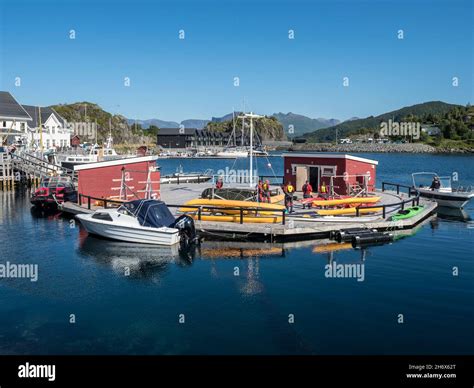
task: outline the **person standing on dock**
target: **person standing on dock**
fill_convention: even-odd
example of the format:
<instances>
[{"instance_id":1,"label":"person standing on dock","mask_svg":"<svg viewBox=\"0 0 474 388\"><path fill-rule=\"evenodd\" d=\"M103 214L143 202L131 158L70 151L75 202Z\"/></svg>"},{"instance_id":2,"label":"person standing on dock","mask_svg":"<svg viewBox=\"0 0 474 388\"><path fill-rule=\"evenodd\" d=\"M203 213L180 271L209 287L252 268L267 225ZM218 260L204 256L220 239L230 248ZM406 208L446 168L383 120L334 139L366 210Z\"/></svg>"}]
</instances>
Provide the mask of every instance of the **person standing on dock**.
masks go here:
<instances>
[{"instance_id":1,"label":"person standing on dock","mask_svg":"<svg viewBox=\"0 0 474 388\"><path fill-rule=\"evenodd\" d=\"M263 184L262 180L259 180L257 186L257 197L259 202L264 202L263 189Z\"/></svg>"},{"instance_id":2,"label":"person standing on dock","mask_svg":"<svg viewBox=\"0 0 474 388\"><path fill-rule=\"evenodd\" d=\"M307 179L306 181L302 188L303 196L304 199L312 198L312 195L313 189L309 181ZM311 201L307 203L308 209L312 207ZM303 201L303 208L304 210L306 205Z\"/></svg>"},{"instance_id":3,"label":"person standing on dock","mask_svg":"<svg viewBox=\"0 0 474 388\"><path fill-rule=\"evenodd\" d=\"M261 202L266 202L270 203L270 188L269 181L267 180L263 183L262 187L263 195L263 201Z\"/></svg>"},{"instance_id":4,"label":"person standing on dock","mask_svg":"<svg viewBox=\"0 0 474 388\"><path fill-rule=\"evenodd\" d=\"M320 195L321 197L326 199L328 197L327 192L327 187L324 181L323 181L320 187Z\"/></svg>"},{"instance_id":5,"label":"person standing on dock","mask_svg":"<svg viewBox=\"0 0 474 388\"><path fill-rule=\"evenodd\" d=\"M287 183L287 184L283 186L283 190L285 197L285 206L288 213L293 213L293 196L294 188L292 184L291 183Z\"/></svg>"}]
</instances>

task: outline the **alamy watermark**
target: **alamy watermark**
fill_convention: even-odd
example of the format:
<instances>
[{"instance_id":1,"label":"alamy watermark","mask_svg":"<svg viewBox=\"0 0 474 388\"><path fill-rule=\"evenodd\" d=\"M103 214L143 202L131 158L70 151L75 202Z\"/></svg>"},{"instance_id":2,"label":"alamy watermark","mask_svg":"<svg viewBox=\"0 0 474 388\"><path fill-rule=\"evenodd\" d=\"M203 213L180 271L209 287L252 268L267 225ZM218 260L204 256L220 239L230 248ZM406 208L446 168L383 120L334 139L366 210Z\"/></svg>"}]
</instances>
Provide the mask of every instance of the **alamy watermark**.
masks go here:
<instances>
[{"instance_id":1,"label":"alamy watermark","mask_svg":"<svg viewBox=\"0 0 474 388\"><path fill-rule=\"evenodd\" d=\"M225 169L221 169L217 171L217 179L222 180L223 183L233 184L238 183L250 183L250 169L233 169L226 167ZM254 183L258 176L257 170L253 170L253 179Z\"/></svg>"},{"instance_id":2,"label":"alamy watermark","mask_svg":"<svg viewBox=\"0 0 474 388\"><path fill-rule=\"evenodd\" d=\"M8 261L4 264L0 264L0 279L7 278L23 278L30 279L31 282L36 282L38 279L38 264L19 264L11 263Z\"/></svg>"},{"instance_id":3,"label":"alamy watermark","mask_svg":"<svg viewBox=\"0 0 474 388\"><path fill-rule=\"evenodd\" d=\"M421 126L419 122L400 122L394 121L390 119L388 122L380 122L380 134L381 138L389 137L408 136L414 139L419 139L421 131Z\"/></svg>"},{"instance_id":4,"label":"alamy watermark","mask_svg":"<svg viewBox=\"0 0 474 388\"><path fill-rule=\"evenodd\" d=\"M94 140L97 136L98 127L96 122L69 122L65 121L64 127L70 131L72 135L78 135L82 139Z\"/></svg>"},{"instance_id":5,"label":"alamy watermark","mask_svg":"<svg viewBox=\"0 0 474 388\"><path fill-rule=\"evenodd\" d=\"M363 282L365 279L365 263L349 264L337 264L336 261L333 261L325 266L325 278L355 278L359 282Z\"/></svg>"}]
</instances>

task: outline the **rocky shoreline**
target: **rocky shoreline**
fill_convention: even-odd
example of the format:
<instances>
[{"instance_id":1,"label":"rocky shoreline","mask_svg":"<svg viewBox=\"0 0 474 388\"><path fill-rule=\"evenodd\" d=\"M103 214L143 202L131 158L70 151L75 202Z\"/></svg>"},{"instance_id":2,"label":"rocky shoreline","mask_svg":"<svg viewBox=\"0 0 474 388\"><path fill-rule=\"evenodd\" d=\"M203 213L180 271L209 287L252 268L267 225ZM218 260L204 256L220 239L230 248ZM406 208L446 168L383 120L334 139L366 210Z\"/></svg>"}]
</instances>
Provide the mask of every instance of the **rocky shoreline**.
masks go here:
<instances>
[{"instance_id":1,"label":"rocky shoreline","mask_svg":"<svg viewBox=\"0 0 474 388\"><path fill-rule=\"evenodd\" d=\"M305 143L303 144L295 144L290 147L289 151L304 151L327 152L337 152L384 153L461 153L465 154L474 153L474 149L467 150L463 149L443 148L439 148L424 144L418 143L392 144L372 144L368 143L346 144L316 143Z\"/></svg>"}]
</instances>

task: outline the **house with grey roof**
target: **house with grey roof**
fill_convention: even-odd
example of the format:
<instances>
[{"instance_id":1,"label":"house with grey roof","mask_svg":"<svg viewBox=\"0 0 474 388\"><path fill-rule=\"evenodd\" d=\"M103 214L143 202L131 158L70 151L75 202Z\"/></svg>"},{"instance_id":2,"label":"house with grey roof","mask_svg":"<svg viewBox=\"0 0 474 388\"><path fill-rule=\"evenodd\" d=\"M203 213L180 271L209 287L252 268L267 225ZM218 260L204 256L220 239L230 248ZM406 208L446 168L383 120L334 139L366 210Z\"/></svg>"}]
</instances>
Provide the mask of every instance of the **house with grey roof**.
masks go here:
<instances>
[{"instance_id":1,"label":"house with grey roof","mask_svg":"<svg viewBox=\"0 0 474 388\"><path fill-rule=\"evenodd\" d=\"M40 147L41 139L43 142L43 148L47 149L56 148L69 148L70 146L71 131L67 127L66 122L52 107L42 107L26 105L23 105L23 107L32 119L28 124L28 128L30 135L30 139L35 147Z\"/></svg>"},{"instance_id":2,"label":"house with grey roof","mask_svg":"<svg viewBox=\"0 0 474 388\"><path fill-rule=\"evenodd\" d=\"M10 142L13 138L16 142L23 138L27 137L28 131L28 123L32 121L32 119L26 111L9 92L4 91L0 91L0 139L3 143L4 137L10 137Z\"/></svg>"}]
</instances>

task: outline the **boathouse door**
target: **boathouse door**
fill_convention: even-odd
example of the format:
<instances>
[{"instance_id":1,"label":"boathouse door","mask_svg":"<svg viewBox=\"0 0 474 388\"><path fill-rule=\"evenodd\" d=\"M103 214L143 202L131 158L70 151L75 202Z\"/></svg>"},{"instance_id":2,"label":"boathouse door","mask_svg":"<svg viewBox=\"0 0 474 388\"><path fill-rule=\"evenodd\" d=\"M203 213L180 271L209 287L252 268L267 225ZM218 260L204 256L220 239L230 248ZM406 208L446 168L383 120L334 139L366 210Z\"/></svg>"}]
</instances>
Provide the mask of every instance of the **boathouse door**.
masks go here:
<instances>
[{"instance_id":1,"label":"boathouse door","mask_svg":"<svg viewBox=\"0 0 474 388\"><path fill-rule=\"evenodd\" d=\"M296 191L301 191L303 186L304 185L306 180L308 180L308 170L307 166L297 166L296 169Z\"/></svg>"},{"instance_id":2,"label":"boathouse door","mask_svg":"<svg viewBox=\"0 0 474 388\"><path fill-rule=\"evenodd\" d=\"M319 167L309 167L309 179L308 179L314 191L319 191Z\"/></svg>"}]
</instances>

